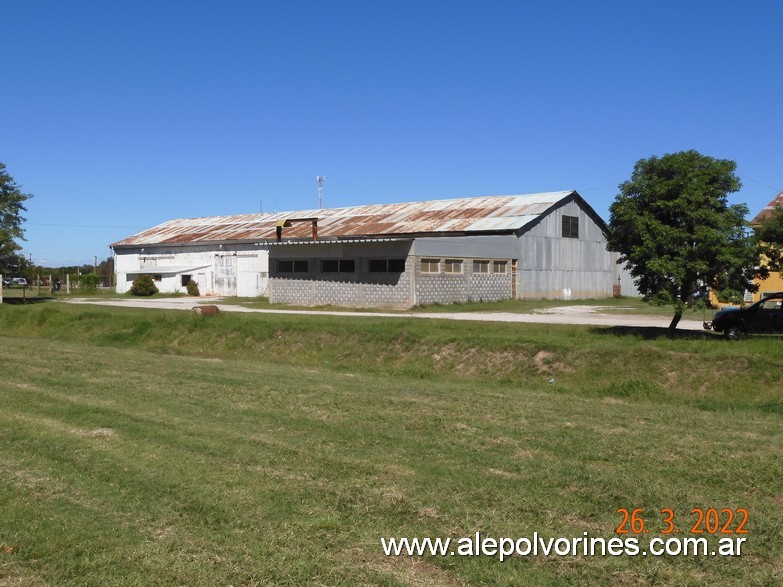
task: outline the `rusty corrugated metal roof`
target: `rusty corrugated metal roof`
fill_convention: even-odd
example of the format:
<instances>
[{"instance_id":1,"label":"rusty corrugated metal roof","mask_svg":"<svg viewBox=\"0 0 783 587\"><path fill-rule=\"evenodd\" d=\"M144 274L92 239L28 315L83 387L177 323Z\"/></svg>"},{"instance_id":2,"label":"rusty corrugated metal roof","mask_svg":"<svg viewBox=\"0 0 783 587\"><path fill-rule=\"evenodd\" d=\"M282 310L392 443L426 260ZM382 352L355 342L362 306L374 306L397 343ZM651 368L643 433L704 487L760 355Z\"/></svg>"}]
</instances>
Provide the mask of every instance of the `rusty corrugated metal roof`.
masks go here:
<instances>
[{"instance_id":1,"label":"rusty corrugated metal roof","mask_svg":"<svg viewBox=\"0 0 783 587\"><path fill-rule=\"evenodd\" d=\"M781 192L766 206L756 215L750 223L753 226L760 224L768 216L778 207L783 207L783 192Z\"/></svg>"},{"instance_id":2,"label":"rusty corrugated metal roof","mask_svg":"<svg viewBox=\"0 0 783 587\"><path fill-rule=\"evenodd\" d=\"M164 244L188 244L230 241L247 241L276 240L276 223L280 220L317 217L319 238L376 237L397 235L507 231L517 230L536 219L555 204L577 193L571 190L527 195L479 197L394 204L370 205L340 208L181 219L169 221L117 242L112 247ZM305 222L283 229L283 239L305 239L310 235L311 226Z\"/></svg>"}]
</instances>

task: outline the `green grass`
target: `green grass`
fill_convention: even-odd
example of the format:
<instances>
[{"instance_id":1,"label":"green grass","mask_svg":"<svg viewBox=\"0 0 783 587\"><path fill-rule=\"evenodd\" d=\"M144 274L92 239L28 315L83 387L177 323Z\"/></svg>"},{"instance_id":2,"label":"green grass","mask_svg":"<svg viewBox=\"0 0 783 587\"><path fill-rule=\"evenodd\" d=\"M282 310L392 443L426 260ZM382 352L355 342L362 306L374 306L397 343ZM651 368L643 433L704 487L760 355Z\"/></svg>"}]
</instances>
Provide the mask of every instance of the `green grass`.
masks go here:
<instances>
[{"instance_id":1,"label":"green grass","mask_svg":"<svg viewBox=\"0 0 783 587\"><path fill-rule=\"evenodd\" d=\"M0 385L0 545L15 549L0 555L0 585L554 585L577 584L666 585L770 585L782 582L780 538L783 529L781 339L759 338L732 344L703 332L668 338L655 331L368 318L228 315L202 318L191 313L40 305L0 307L0 352L4 367ZM384 558L379 544L382 536L532 536L613 536L621 508L642 507L653 528L662 527L659 509L671 506L687 534L691 507L747 507L750 533L743 558L609 557L517 558L501 563L489 557Z\"/></svg>"}]
</instances>

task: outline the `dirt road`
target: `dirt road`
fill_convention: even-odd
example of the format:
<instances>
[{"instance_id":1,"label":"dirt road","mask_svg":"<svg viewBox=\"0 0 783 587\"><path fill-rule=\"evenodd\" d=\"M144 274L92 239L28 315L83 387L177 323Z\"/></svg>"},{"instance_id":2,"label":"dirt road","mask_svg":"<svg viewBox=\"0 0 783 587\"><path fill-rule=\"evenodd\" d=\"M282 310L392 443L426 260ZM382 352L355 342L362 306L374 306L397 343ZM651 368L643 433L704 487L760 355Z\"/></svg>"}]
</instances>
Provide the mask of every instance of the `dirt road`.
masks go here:
<instances>
[{"instance_id":1,"label":"dirt road","mask_svg":"<svg viewBox=\"0 0 783 587\"><path fill-rule=\"evenodd\" d=\"M606 313L608 307L571 305L526 313L484 312L421 312L399 313L306 310L260 309L247 308L243 306L221 303L220 311L235 312L277 314L289 314L399 318L418 318L519 323L558 324L572 324L581 325L667 328L670 321L670 317L624 314L618 312ZM182 298L168 298L113 300L99 300L92 298L76 298L65 300L69 303L104 305L141 308L188 310L200 304L213 304L218 301L222 302L222 298ZM684 317L677 327L681 330L702 330L702 321Z\"/></svg>"}]
</instances>

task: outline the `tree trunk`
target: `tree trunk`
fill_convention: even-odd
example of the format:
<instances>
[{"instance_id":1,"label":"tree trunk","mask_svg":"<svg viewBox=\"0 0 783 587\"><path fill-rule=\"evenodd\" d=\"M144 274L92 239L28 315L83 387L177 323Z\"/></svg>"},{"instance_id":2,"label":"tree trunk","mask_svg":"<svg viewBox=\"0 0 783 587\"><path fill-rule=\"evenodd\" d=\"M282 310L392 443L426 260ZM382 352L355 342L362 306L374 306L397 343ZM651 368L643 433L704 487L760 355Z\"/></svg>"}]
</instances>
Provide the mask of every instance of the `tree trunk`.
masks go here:
<instances>
[{"instance_id":1,"label":"tree trunk","mask_svg":"<svg viewBox=\"0 0 783 587\"><path fill-rule=\"evenodd\" d=\"M669 333L673 333L676 329L679 322L682 317L682 311L678 311L680 312L676 312L668 328Z\"/></svg>"}]
</instances>

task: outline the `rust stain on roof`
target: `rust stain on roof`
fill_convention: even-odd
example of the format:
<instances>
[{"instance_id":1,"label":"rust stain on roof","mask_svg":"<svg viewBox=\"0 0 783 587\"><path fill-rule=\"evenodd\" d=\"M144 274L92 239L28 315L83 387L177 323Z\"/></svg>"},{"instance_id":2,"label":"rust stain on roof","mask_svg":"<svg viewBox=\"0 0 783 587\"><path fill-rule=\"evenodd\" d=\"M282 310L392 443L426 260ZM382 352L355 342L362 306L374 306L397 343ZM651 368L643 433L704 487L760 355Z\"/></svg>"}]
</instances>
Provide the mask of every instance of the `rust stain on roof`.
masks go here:
<instances>
[{"instance_id":1,"label":"rust stain on roof","mask_svg":"<svg viewBox=\"0 0 783 587\"><path fill-rule=\"evenodd\" d=\"M227 241L273 241L276 237L276 224L286 219L310 217L317 218L319 238L366 237L379 237L396 235L506 231L518 230L564 199L577 193L571 190L566 191L514 196L496 196L391 204L358 206L342 208L236 215L171 220L115 243L111 247L168 244L204 243ZM311 225L295 224L283 230L283 239L305 239L311 236Z\"/></svg>"}]
</instances>

